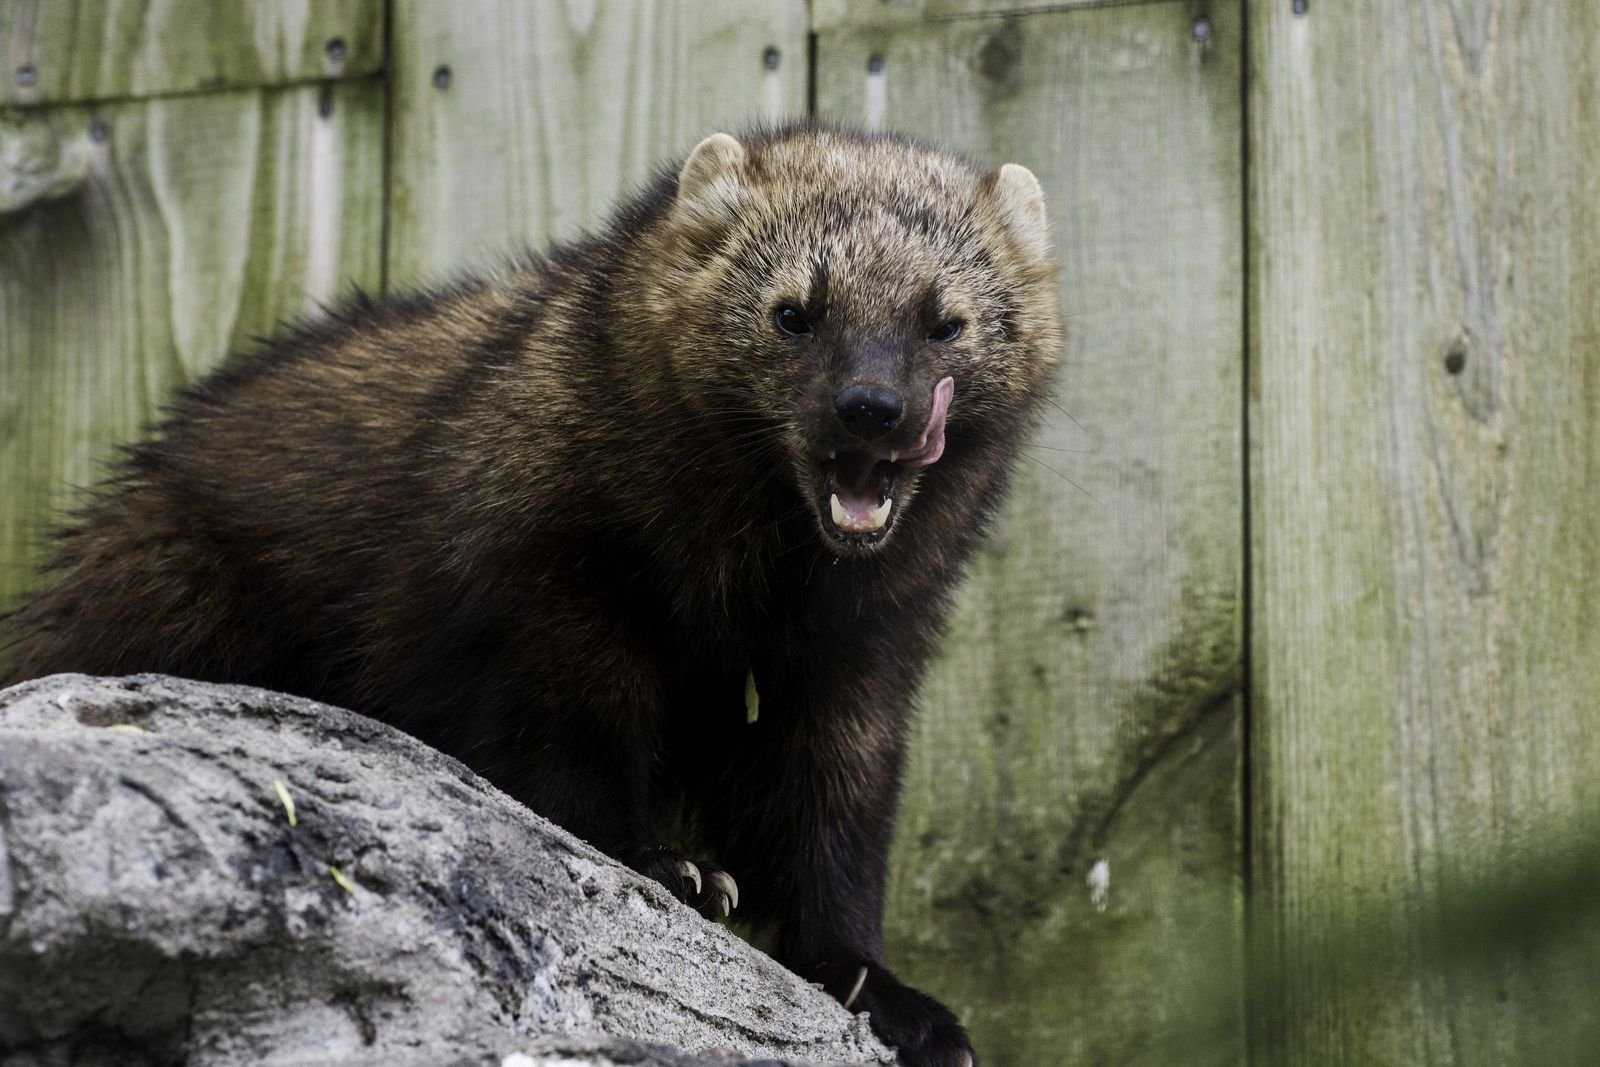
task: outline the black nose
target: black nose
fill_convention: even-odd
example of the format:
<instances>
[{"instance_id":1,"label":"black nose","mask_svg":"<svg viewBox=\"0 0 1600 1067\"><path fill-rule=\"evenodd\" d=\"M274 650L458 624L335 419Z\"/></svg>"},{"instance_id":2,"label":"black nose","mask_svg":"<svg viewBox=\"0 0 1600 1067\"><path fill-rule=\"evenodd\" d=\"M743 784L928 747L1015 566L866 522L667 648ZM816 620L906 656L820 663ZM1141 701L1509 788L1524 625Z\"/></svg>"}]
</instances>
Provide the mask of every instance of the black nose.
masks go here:
<instances>
[{"instance_id":1,"label":"black nose","mask_svg":"<svg viewBox=\"0 0 1600 1067\"><path fill-rule=\"evenodd\" d=\"M897 392L887 387L855 385L845 388L834 398L837 417L851 435L866 440L874 439L888 433L900 421L904 408L903 400Z\"/></svg>"}]
</instances>

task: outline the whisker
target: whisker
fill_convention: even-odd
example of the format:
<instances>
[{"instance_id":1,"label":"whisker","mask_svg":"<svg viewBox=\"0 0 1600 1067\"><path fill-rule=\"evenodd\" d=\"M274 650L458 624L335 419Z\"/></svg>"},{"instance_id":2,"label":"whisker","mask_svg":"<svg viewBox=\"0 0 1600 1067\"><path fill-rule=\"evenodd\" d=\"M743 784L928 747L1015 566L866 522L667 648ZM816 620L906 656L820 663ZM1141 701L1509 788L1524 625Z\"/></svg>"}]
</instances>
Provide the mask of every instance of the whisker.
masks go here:
<instances>
[{"instance_id":1,"label":"whisker","mask_svg":"<svg viewBox=\"0 0 1600 1067\"><path fill-rule=\"evenodd\" d=\"M1088 432L1074 416L1052 398L1047 396L1043 399L1069 420L1080 430L1086 433Z\"/></svg>"},{"instance_id":2,"label":"whisker","mask_svg":"<svg viewBox=\"0 0 1600 1067\"><path fill-rule=\"evenodd\" d=\"M1100 454L1101 450L1097 449L1077 449L1043 445L1043 444L1032 443L1023 446L1024 449L1039 449L1057 453L1078 454Z\"/></svg>"},{"instance_id":3,"label":"whisker","mask_svg":"<svg viewBox=\"0 0 1600 1067\"><path fill-rule=\"evenodd\" d=\"M1036 457L1025 453L1029 459L1050 471L1094 501L1097 505L1104 506L1094 495L1067 476Z\"/></svg>"}]
</instances>

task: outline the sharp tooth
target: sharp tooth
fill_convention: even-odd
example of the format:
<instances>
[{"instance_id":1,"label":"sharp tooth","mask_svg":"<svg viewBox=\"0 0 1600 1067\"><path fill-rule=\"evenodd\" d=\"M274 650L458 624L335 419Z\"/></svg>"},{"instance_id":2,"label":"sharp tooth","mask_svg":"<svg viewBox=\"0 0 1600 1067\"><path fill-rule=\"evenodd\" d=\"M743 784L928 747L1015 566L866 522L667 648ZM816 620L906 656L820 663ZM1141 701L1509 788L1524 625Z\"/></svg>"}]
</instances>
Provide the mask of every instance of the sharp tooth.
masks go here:
<instances>
[{"instance_id":1,"label":"sharp tooth","mask_svg":"<svg viewBox=\"0 0 1600 1067\"><path fill-rule=\"evenodd\" d=\"M893 463L897 462L900 452L892 448L889 457L889 462Z\"/></svg>"},{"instance_id":2,"label":"sharp tooth","mask_svg":"<svg viewBox=\"0 0 1600 1067\"><path fill-rule=\"evenodd\" d=\"M829 460L836 460L837 454L836 450L830 450L829 455Z\"/></svg>"},{"instance_id":3,"label":"sharp tooth","mask_svg":"<svg viewBox=\"0 0 1600 1067\"><path fill-rule=\"evenodd\" d=\"M882 529L886 523L892 507L892 498L886 499L878 505L870 509L864 521L860 520L853 521L841 502L837 493L830 495L830 513L835 526L844 531L854 533L869 533Z\"/></svg>"}]
</instances>

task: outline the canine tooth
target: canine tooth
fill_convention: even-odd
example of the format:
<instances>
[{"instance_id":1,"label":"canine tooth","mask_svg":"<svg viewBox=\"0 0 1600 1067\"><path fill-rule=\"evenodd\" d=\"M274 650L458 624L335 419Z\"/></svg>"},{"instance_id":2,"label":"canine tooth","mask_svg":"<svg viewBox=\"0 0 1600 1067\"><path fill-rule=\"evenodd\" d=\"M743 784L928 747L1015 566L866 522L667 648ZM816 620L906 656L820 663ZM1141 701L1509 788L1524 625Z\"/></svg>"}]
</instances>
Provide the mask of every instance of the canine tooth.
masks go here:
<instances>
[{"instance_id":1,"label":"canine tooth","mask_svg":"<svg viewBox=\"0 0 1600 1067\"><path fill-rule=\"evenodd\" d=\"M832 520L837 527L843 528L847 520L847 516L842 504L837 494L831 494L830 501L830 507Z\"/></svg>"},{"instance_id":2,"label":"canine tooth","mask_svg":"<svg viewBox=\"0 0 1600 1067\"><path fill-rule=\"evenodd\" d=\"M836 460L837 454L837 450L830 450L829 455L829 460Z\"/></svg>"},{"instance_id":3,"label":"canine tooth","mask_svg":"<svg viewBox=\"0 0 1600 1067\"><path fill-rule=\"evenodd\" d=\"M888 518L893 503L892 498L886 498L881 504L873 508L869 513L870 529L874 530L882 528Z\"/></svg>"},{"instance_id":4,"label":"canine tooth","mask_svg":"<svg viewBox=\"0 0 1600 1067\"><path fill-rule=\"evenodd\" d=\"M893 463L897 462L900 452L895 449L891 449L888 462Z\"/></svg>"}]
</instances>

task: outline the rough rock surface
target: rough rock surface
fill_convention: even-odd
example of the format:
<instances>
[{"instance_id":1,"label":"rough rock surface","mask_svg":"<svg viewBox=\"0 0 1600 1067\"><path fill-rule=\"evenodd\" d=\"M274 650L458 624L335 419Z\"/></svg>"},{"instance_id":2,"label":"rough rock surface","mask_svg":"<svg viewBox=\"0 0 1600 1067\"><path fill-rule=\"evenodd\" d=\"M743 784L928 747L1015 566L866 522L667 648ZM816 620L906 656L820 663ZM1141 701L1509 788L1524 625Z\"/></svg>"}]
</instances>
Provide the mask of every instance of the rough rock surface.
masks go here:
<instances>
[{"instance_id":1,"label":"rough rock surface","mask_svg":"<svg viewBox=\"0 0 1600 1067\"><path fill-rule=\"evenodd\" d=\"M0 1063L245 1063L730 1064L745 1058L890 1063L865 1021L648 882L524 809L457 763L392 729L344 710L260 690L145 675L115 680L65 674L0 691ZM279 781L293 802L294 821L277 791Z\"/></svg>"}]
</instances>

